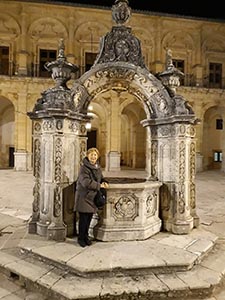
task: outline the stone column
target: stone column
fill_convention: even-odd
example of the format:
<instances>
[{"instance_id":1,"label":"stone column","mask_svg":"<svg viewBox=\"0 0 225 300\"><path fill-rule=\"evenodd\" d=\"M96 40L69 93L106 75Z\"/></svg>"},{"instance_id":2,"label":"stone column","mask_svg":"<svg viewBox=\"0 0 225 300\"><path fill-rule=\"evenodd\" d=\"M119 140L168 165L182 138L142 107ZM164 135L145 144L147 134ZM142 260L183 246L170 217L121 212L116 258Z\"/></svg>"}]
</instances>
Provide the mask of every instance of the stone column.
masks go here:
<instances>
[{"instance_id":1,"label":"stone column","mask_svg":"<svg viewBox=\"0 0 225 300\"><path fill-rule=\"evenodd\" d=\"M199 220L196 213L195 206L196 202L195 197L195 128L190 124L182 124L177 123L158 126L153 130L152 147L154 149L152 156L152 170L154 170L153 175L164 183L161 189L161 209L164 229L172 232L176 234L188 234L193 228L198 226Z\"/></svg>"},{"instance_id":2,"label":"stone column","mask_svg":"<svg viewBox=\"0 0 225 300\"><path fill-rule=\"evenodd\" d=\"M16 141L14 157L15 157L15 170L18 171L27 171L28 169L28 161L30 156L27 152L26 147L26 142L24 130L26 131L27 127L26 103L27 97L27 93L19 93L18 96L19 97L18 102L17 112L15 114L15 123L16 127L15 129Z\"/></svg>"},{"instance_id":3,"label":"stone column","mask_svg":"<svg viewBox=\"0 0 225 300\"><path fill-rule=\"evenodd\" d=\"M199 118L199 123L197 127L196 128L197 141L196 142L196 172L200 172L203 171L203 160L202 147L203 147L202 143L203 139L204 123L203 121L204 117L201 113L202 109L201 104L199 105L195 105L195 112L196 114Z\"/></svg>"},{"instance_id":4,"label":"stone column","mask_svg":"<svg viewBox=\"0 0 225 300\"><path fill-rule=\"evenodd\" d=\"M27 68L28 53L27 52L25 49L27 49L26 44L27 33L26 24L27 17L26 13L22 12L21 15L21 43L20 50L18 54L17 60L18 64L18 71L17 69L18 75L26 76L28 75Z\"/></svg>"},{"instance_id":5,"label":"stone column","mask_svg":"<svg viewBox=\"0 0 225 300\"><path fill-rule=\"evenodd\" d=\"M75 57L73 53L74 51L73 41L74 37L74 21L75 23L73 16L70 15L69 18L68 35L68 51L67 58L70 63L75 63Z\"/></svg>"},{"instance_id":6,"label":"stone column","mask_svg":"<svg viewBox=\"0 0 225 300\"><path fill-rule=\"evenodd\" d=\"M111 101L111 110L110 121L111 133L109 139L110 137L110 149L107 155L106 160L106 170L109 171L120 171L120 155L121 157L120 150L120 143L121 127L121 123L119 119L119 97L114 97Z\"/></svg>"},{"instance_id":7,"label":"stone column","mask_svg":"<svg viewBox=\"0 0 225 300\"><path fill-rule=\"evenodd\" d=\"M58 60L47 64L46 69L52 72L52 76L56 82L56 86L47 90L42 93L42 97L37 101L32 112L28 113L33 122L34 173L35 179L33 209L32 219L29 224L29 232L38 234L52 240L63 241L67 234L67 224L71 224L71 215L73 220L73 199L65 205L64 200L64 188L71 185L75 181L78 171L78 163L80 155L80 146L79 135L87 133L84 124L85 115L77 113L71 91L65 83L71 78L71 73L77 71L78 68L74 65L67 62L64 53L64 43L61 39L59 50ZM68 194L67 199L71 200Z\"/></svg>"},{"instance_id":8,"label":"stone column","mask_svg":"<svg viewBox=\"0 0 225 300\"><path fill-rule=\"evenodd\" d=\"M54 116L50 118L44 118L35 120L33 124L33 129L34 169L35 183L33 192L34 196L32 220L29 224L29 233L37 233L42 236L46 236L48 239L52 239L60 241L65 239L67 231L63 215L66 215L63 211L63 189L74 182L77 176L78 168L75 164L79 157L79 131L80 126L78 122L68 118L58 118Z\"/></svg>"},{"instance_id":9,"label":"stone column","mask_svg":"<svg viewBox=\"0 0 225 300\"><path fill-rule=\"evenodd\" d=\"M157 21L156 26L155 39L156 41L154 55L155 59L153 63L153 69L154 73L157 73L162 72L164 65L164 64L162 61L161 44L162 46L162 29L161 20Z\"/></svg>"}]
</instances>

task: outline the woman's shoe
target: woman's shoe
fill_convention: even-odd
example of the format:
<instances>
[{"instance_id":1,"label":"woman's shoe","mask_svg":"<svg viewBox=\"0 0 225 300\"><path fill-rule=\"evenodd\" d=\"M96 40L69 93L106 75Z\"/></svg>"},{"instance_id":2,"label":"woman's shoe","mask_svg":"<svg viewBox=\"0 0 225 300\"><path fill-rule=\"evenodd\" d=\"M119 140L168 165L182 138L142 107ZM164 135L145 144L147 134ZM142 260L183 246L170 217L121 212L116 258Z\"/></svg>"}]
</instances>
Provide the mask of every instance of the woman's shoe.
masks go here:
<instances>
[{"instance_id":1,"label":"woman's shoe","mask_svg":"<svg viewBox=\"0 0 225 300\"><path fill-rule=\"evenodd\" d=\"M78 240L78 244L82 247L84 247L88 244L86 242L82 240Z\"/></svg>"},{"instance_id":2,"label":"woman's shoe","mask_svg":"<svg viewBox=\"0 0 225 300\"><path fill-rule=\"evenodd\" d=\"M92 245L92 241L88 239L86 239L85 242L87 246L88 246Z\"/></svg>"}]
</instances>

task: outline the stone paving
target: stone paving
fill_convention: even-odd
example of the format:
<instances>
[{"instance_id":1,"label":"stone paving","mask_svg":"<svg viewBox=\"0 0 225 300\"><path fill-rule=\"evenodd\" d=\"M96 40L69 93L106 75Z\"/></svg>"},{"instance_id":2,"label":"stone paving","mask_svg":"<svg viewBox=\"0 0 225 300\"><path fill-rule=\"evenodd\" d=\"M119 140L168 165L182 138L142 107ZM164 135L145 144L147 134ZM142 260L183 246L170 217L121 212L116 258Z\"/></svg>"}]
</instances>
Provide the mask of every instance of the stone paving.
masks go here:
<instances>
[{"instance_id":1,"label":"stone paving","mask_svg":"<svg viewBox=\"0 0 225 300\"><path fill-rule=\"evenodd\" d=\"M108 243L96 242L90 247L82 249L77 245L76 239L69 239L64 243L57 243L53 241L47 241L42 237L27 234L27 223L31 214L33 178L31 172L16 172L12 170L0 170L0 253L0 299L9 300L42 300L46 298L38 293L38 291L32 292L28 284L31 280L44 284L57 295L61 293L67 299L87 299L95 294L97 300L100 293L103 298L110 293L114 293L115 299L130 299L132 298L123 298L123 290L130 289L134 293L146 289L145 285L151 285L151 291L157 291L155 295L159 296L159 290L165 291L162 299L170 299L183 300L175 290L193 289L198 290L209 290L211 286L221 283L221 277L225 272L225 174L218 171L201 172L196 175L197 198L197 210L201 223L200 227L189 235L179 236L166 233L160 233L148 240L136 242ZM221 288L217 290L210 296L202 294L201 299L214 300L225 300L225 289ZM45 259L44 268L40 264L38 272L34 270L33 257L29 257L29 253ZM23 281L16 280L18 272L28 279L25 291ZM133 278L133 269L137 269L144 277L140 283L137 277ZM61 274L59 269L55 270L57 264L65 266ZM107 272L112 275L103 281L101 280ZM80 286L76 276L81 275L88 278L80 279ZM144 172L139 172L132 175L145 176ZM91 287L91 292L87 292L86 283ZM201 268L201 272L197 271L194 265ZM121 282L126 278L126 282L121 287ZM210 269L210 276L204 271ZM175 267L171 275L169 269ZM153 296L146 298L155 300L153 292ZM189 296L194 300L194 293ZM133 297L132 299L146 299ZM211 255L205 256L208 251ZM73 284L77 285L74 291ZM15 253L19 248L19 254ZM191 270L186 272L185 268ZM128 175L124 171L124 176Z\"/></svg>"}]
</instances>

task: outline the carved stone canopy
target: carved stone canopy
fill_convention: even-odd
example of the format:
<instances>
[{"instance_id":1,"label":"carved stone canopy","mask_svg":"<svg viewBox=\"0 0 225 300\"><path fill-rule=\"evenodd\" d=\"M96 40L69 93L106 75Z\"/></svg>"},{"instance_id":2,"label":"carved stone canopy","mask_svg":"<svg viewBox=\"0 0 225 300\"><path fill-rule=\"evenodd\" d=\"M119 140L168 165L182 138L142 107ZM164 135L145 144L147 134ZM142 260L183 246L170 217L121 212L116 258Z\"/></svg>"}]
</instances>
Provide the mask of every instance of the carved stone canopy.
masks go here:
<instances>
[{"instance_id":1,"label":"carved stone canopy","mask_svg":"<svg viewBox=\"0 0 225 300\"><path fill-rule=\"evenodd\" d=\"M139 67L145 68L144 60L142 55L140 43L139 39L134 36L131 32L131 28L123 26L118 27L114 26L111 31L104 36L101 40L100 47L100 52L96 59L94 65L103 63L120 61L123 62L127 62Z\"/></svg>"}]
</instances>

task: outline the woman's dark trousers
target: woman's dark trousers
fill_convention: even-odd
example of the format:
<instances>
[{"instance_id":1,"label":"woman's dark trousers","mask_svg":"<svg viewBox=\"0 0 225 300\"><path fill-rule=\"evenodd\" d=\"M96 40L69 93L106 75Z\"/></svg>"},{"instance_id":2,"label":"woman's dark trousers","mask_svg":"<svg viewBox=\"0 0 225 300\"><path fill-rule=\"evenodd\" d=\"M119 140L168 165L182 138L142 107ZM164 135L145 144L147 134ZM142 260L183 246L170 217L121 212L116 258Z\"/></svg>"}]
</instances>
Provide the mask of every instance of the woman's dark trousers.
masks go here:
<instances>
[{"instance_id":1,"label":"woman's dark trousers","mask_svg":"<svg viewBox=\"0 0 225 300\"><path fill-rule=\"evenodd\" d=\"M85 244L88 240L88 233L90 225L92 219L93 213L83 213L79 212L79 226L78 240L81 242L85 242Z\"/></svg>"}]
</instances>

